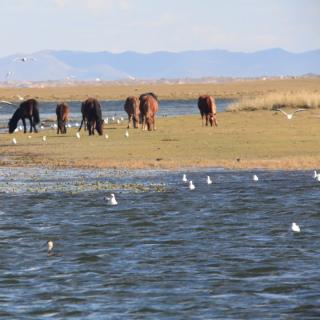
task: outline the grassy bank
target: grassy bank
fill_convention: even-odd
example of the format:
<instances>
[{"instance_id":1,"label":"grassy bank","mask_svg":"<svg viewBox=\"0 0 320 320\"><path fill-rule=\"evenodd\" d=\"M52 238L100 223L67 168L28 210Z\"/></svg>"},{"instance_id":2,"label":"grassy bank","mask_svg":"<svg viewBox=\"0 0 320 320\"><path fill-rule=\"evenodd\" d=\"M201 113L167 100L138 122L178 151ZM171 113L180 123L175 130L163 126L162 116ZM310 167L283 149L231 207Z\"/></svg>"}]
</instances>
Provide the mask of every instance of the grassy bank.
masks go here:
<instances>
[{"instance_id":1,"label":"grassy bank","mask_svg":"<svg viewBox=\"0 0 320 320\"><path fill-rule=\"evenodd\" d=\"M129 139L124 137L126 123L105 126L105 133L109 134L109 139L99 136L88 137L86 133L82 131L80 140L75 137L76 129L69 129L67 136L57 135L54 130L48 130L34 135L28 140L28 134L17 133L13 135L5 134L0 134L1 165L20 165L60 167L135 168L166 168L173 169L185 167L220 167L240 169L249 168L298 169L312 169L320 166L319 118L320 114L316 109L297 114L290 122L281 113L272 111L238 112L225 112L218 114L219 128L201 127L200 116L189 116L158 119L158 130L154 132L143 132L139 130L129 129ZM14 136L18 140L17 145L12 145L11 141ZM43 143L41 135L47 135L47 143Z\"/></svg>"},{"instance_id":2,"label":"grassy bank","mask_svg":"<svg viewBox=\"0 0 320 320\"><path fill-rule=\"evenodd\" d=\"M125 85L121 84L105 83L92 85L86 84L82 84L66 86L47 86L30 88L4 87L0 88L0 100L18 101L17 95L21 95L25 98L35 98L41 101L68 101L75 100L79 101L91 96L101 99L110 100L123 100L130 95L139 95L144 92L151 91L157 93L160 99L197 99L200 94L208 93L218 98L240 98L244 96L257 96L269 93L286 92L294 92L302 90L313 91L319 91L320 85L320 78L296 78L298 79L250 80L241 80L224 83L200 84L202 83L184 84L135 84Z\"/></svg>"},{"instance_id":3,"label":"grassy bank","mask_svg":"<svg viewBox=\"0 0 320 320\"><path fill-rule=\"evenodd\" d=\"M274 110L278 108L300 108L313 109L320 108L320 91L310 91L302 90L295 92L283 92L269 93L259 96L249 97L245 97L234 103L229 106L228 109L230 111L243 111L266 110Z\"/></svg>"}]
</instances>

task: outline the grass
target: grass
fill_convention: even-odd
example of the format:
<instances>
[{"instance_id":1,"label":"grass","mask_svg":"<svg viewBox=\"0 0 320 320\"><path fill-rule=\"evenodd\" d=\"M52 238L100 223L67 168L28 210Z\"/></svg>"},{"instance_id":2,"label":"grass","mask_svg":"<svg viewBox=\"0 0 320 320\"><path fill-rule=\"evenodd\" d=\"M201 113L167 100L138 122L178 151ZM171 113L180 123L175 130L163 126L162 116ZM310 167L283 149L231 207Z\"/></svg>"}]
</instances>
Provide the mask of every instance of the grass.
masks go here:
<instances>
[{"instance_id":1,"label":"grass","mask_svg":"<svg viewBox=\"0 0 320 320\"><path fill-rule=\"evenodd\" d=\"M70 101L72 100L81 101L90 96L96 97L97 99L116 100L122 100L131 95L137 96L144 92L153 91L158 95L160 99L197 99L199 95L205 93L213 95L217 98L240 98L246 96L257 96L263 94L282 92L295 92L300 90L315 91L319 91L320 85L320 78L298 78L296 79L278 79L256 80L240 80L223 83L212 83L204 84L200 83L180 84L159 84L155 83L137 84L122 84L112 83L90 84L81 84L65 86L56 86L44 85L40 87L27 88L7 87L0 88L0 100L5 100L14 101L18 100L17 94L27 98L35 98L41 101Z\"/></svg>"},{"instance_id":2,"label":"grass","mask_svg":"<svg viewBox=\"0 0 320 320\"><path fill-rule=\"evenodd\" d=\"M314 108L320 108L320 91L308 91L303 90L295 92L282 92L270 93L262 95L255 97L246 97L230 105L228 109L230 111L241 111L270 110L274 110L281 107L294 108Z\"/></svg>"},{"instance_id":3,"label":"grass","mask_svg":"<svg viewBox=\"0 0 320 320\"><path fill-rule=\"evenodd\" d=\"M69 129L67 136L57 135L54 130L47 130L38 134L33 134L31 139L27 139L29 134L18 133L13 135L5 134L0 134L0 146L2 151L0 157L0 165L17 166L74 167L91 168L161 168L174 169L188 167L219 167L239 169L252 168L291 169L310 169L318 167L320 162L319 133L320 113L316 110L310 110L296 115L290 122L279 112L262 110L253 112L223 112L218 114L219 128L201 127L201 116L189 116L158 119L157 126L158 130L154 132L146 132L139 129L129 129L129 138L124 137L126 122L118 125L107 125L104 132L109 135L109 139L99 136L89 136L82 130L80 140L75 138L76 129ZM11 145L11 141L14 136L18 140L18 145ZM47 135L47 144L43 143L41 135Z\"/></svg>"}]
</instances>

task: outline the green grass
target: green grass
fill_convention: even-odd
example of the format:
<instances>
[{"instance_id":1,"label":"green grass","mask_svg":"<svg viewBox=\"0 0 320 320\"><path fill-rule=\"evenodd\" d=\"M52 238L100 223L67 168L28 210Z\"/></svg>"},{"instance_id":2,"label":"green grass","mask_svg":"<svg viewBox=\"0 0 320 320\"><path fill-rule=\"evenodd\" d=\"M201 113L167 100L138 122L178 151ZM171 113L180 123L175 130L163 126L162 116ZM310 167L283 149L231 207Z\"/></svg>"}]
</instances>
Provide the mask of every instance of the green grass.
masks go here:
<instances>
[{"instance_id":1,"label":"green grass","mask_svg":"<svg viewBox=\"0 0 320 320\"><path fill-rule=\"evenodd\" d=\"M67 136L57 135L53 129L37 134L33 134L31 139L27 139L29 134L18 133L13 135L5 134L0 134L1 158L1 165L13 165L87 167L116 168L167 168L172 169L184 167L207 167L248 168L257 167L291 169L300 169L315 168L320 163L319 120L319 113L315 110L296 114L290 122L280 112L268 111L242 112L235 113L225 112L218 114L219 128L201 127L201 116L189 116L157 119L157 132L148 132L137 129L129 129L129 138L124 137L126 122L119 125L109 125L105 127L105 131L109 136L109 140L102 136L87 136L86 132L82 131L80 141L75 137L76 129L69 129ZM18 140L18 145L11 145L11 140L14 136ZM43 144L42 135L47 135L47 143Z\"/></svg>"}]
</instances>

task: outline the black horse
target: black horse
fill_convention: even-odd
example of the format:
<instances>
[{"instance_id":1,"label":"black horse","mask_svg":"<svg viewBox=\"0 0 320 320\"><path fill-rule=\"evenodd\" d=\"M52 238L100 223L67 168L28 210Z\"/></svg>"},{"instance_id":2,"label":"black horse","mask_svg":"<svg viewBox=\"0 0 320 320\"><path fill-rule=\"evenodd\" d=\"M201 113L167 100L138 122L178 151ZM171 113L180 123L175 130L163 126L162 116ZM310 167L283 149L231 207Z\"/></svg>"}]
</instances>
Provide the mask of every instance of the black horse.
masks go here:
<instances>
[{"instance_id":1,"label":"black horse","mask_svg":"<svg viewBox=\"0 0 320 320\"><path fill-rule=\"evenodd\" d=\"M94 135L94 130L96 130L100 136L101 135L103 134L103 123L101 106L97 99L93 98L88 98L87 100L83 102L81 107L82 117L82 121L79 130L81 129L82 124L86 122L89 135Z\"/></svg>"},{"instance_id":2,"label":"black horse","mask_svg":"<svg viewBox=\"0 0 320 320\"><path fill-rule=\"evenodd\" d=\"M34 128L34 132L38 132L36 126L40 121L39 113L38 104L37 100L33 99L29 99L23 102L22 102L18 108L14 113L8 124L9 129L9 133L13 133L17 127L18 121L21 119L23 123L24 129L24 133L26 133L26 123L25 118L29 119L30 123L30 131L31 133Z\"/></svg>"}]
</instances>

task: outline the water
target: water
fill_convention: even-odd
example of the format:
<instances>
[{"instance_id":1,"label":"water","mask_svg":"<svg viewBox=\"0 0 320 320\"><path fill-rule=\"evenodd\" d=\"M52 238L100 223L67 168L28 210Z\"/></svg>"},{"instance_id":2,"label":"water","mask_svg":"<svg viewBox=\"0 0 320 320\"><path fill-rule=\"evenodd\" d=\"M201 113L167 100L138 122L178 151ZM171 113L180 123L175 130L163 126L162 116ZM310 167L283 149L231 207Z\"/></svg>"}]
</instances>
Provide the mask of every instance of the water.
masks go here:
<instances>
[{"instance_id":1,"label":"water","mask_svg":"<svg viewBox=\"0 0 320 320\"><path fill-rule=\"evenodd\" d=\"M186 172L197 188L191 192L181 180L183 172L150 171L81 170L0 169L0 319L306 319L320 319L320 239L320 184L312 178L312 172L199 170ZM106 192L115 193L119 206L106 206L102 199ZM54 241L57 256L47 257L46 242L49 238ZM293 233L290 228L292 221L300 225L302 233ZM205 183L208 173L213 180L212 186ZM252 182L253 172L259 176L259 182Z\"/></svg>"},{"instance_id":2,"label":"water","mask_svg":"<svg viewBox=\"0 0 320 320\"><path fill-rule=\"evenodd\" d=\"M159 117L166 116L174 116L190 114L199 114L196 100L161 100L158 115ZM127 115L123 109L124 101L101 101L104 118L113 116L120 117L127 119ZM40 116L42 121L46 119L56 120L56 116L55 111L57 102L40 102ZM4 104L0 104L0 127L7 127L8 120L11 118L16 107ZM70 107L71 119L70 123L80 122L81 118L81 103L77 101L67 102ZM224 110L233 100L227 99L216 99L217 107L217 111L220 112Z\"/></svg>"}]
</instances>

